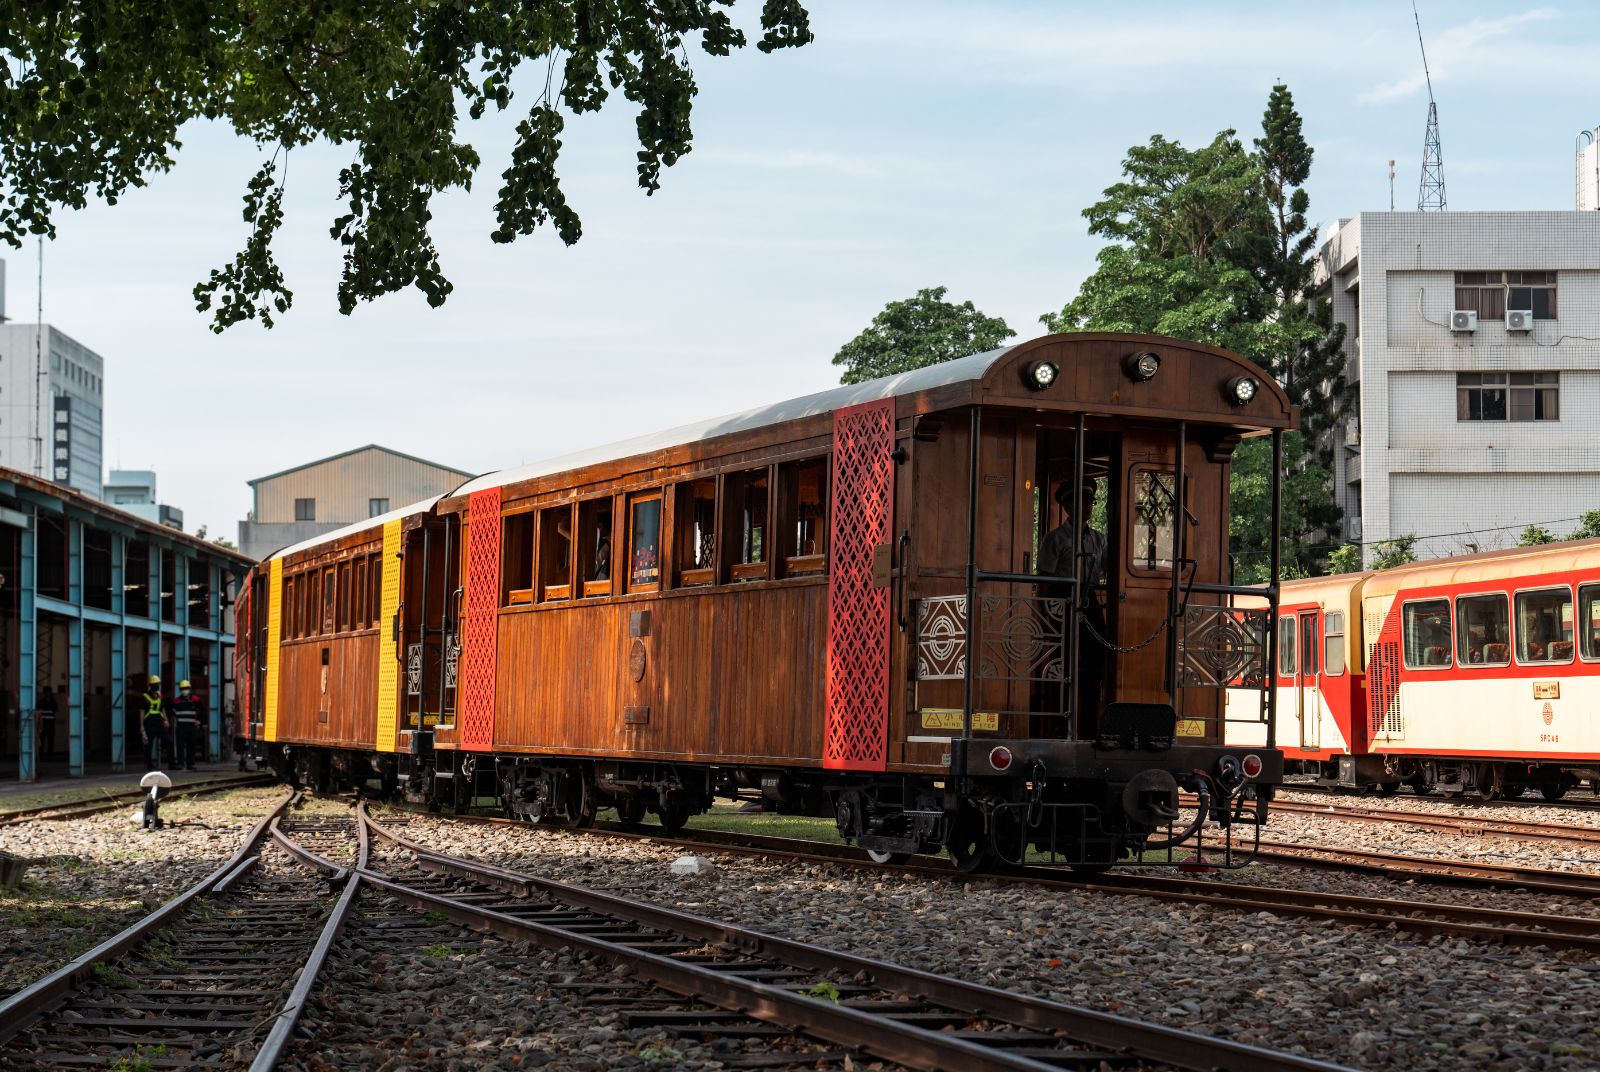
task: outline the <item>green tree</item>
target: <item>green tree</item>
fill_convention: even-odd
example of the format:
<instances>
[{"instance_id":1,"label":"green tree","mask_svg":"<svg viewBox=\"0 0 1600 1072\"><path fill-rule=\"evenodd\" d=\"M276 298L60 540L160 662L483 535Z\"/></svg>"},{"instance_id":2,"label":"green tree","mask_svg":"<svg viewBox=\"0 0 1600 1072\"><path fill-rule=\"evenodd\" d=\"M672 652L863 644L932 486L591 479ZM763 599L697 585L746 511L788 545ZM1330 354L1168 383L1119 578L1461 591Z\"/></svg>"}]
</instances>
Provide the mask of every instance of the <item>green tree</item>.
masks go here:
<instances>
[{"instance_id":1,"label":"green tree","mask_svg":"<svg viewBox=\"0 0 1600 1072\"><path fill-rule=\"evenodd\" d=\"M1408 534L1377 542L1373 547L1372 568L1377 570L1390 569L1417 561L1415 552L1416 535Z\"/></svg>"},{"instance_id":2,"label":"green tree","mask_svg":"<svg viewBox=\"0 0 1600 1072\"><path fill-rule=\"evenodd\" d=\"M1236 583L1260 583L1267 580L1270 564L1271 458L1270 443L1249 440L1235 451L1230 485L1231 505L1231 538ZM1284 436L1281 532L1286 536L1281 546L1280 558L1283 577L1303 577L1320 575L1324 548L1306 534L1317 527L1323 515L1318 506L1325 501L1328 471L1306 457L1305 439L1296 432Z\"/></svg>"},{"instance_id":3,"label":"green tree","mask_svg":"<svg viewBox=\"0 0 1600 1072\"><path fill-rule=\"evenodd\" d=\"M513 0L402 0L378 6L366 0L209 0L203 3L63 2L8 4L0 18L0 239L18 247L26 234L53 236L59 211L83 207L92 195L111 203L173 166L179 128L194 119L223 120L261 149L262 164L246 187L243 216L250 230L241 253L194 289L198 307L212 312L214 329L287 311L294 298L273 256L291 150L321 141L348 147L351 159L338 178L344 207L330 230L345 250L338 302L346 314L359 302L415 285L437 307L450 292L429 227L436 193L470 186L481 158L460 135L461 119L512 106L514 82L535 95L520 124L497 198L494 242L508 242L549 221L568 245L582 233L557 171L565 115L596 111L616 92L637 108L638 180L647 193L659 188L660 172L691 149L691 104L698 90L688 49L724 57L747 42L724 10L732 0L683 0L662 4L612 4L557 0L534 4ZM763 0L759 48L765 52L810 42L809 17L799 0Z\"/></svg>"},{"instance_id":4,"label":"green tree","mask_svg":"<svg viewBox=\"0 0 1600 1072\"><path fill-rule=\"evenodd\" d=\"M851 384L919 368L996 348L1015 334L1001 318L986 316L969 301L958 305L944 300L947 287L921 288L913 298L889 302L865 330L842 346L832 361L843 368L841 383Z\"/></svg>"},{"instance_id":5,"label":"green tree","mask_svg":"<svg viewBox=\"0 0 1600 1072\"><path fill-rule=\"evenodd\" d=\"M1579 526L1566 538L1571 539L1579 539L1600 538L1600 510L1591 510L1583 513Z\"/></svg>"},{"instance_id":6,"label":"green tree","mask_svg":"<svg viewBox=\"0 0 1600 1072\"><path fill-rule=\"evenodd\" d=\"M1536 546L1556 542L1557 538L1554 533L1542 526L1531 524L1524 529L1518 537L1518 546Z\"/></svg>"},{"instance_id":7,"label":"green tree","mask_svg":"<svg viewBox=\"0 0 1600 1072\"><path fill-rule=\"evenodd\" d=\"M1360 544L1344 544L1331 551L1328 557L1329 570L1333 573L1350 573L1359 572L1363 569L1361 549Z\"/></svg>"}]
</instances>

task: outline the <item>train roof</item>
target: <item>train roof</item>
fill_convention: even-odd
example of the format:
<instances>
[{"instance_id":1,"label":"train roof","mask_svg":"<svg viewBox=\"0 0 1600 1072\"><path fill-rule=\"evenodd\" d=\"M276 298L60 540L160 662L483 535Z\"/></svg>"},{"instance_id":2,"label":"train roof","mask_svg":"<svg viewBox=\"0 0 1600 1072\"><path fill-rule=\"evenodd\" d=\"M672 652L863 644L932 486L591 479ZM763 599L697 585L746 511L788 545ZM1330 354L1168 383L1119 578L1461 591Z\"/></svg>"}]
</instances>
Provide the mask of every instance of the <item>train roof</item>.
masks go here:
<instances>
[{"instance_id":1,"label":"train roof","mask_svg":"<svg viewBox=\"0 0 1600 1072\"><path fill-rule=\"evenodd\" d=\"M1370 571L1365 571L1283 580L1280 585L1280 606L1295 605L1311 601L1328 602L1330 597L1344 601L1349 599L1354 591L1373 575Z\"/></svg>"},{"instance_id":2,"label":"train roof","mask_svg":"<svg viewBox=\"0 0 1600 1072\"><path fill-rule=\"evenodd\" d=\"M906 372L833 388L788 400L497 471L470 480L444 498L449 499L630 458L642 457L712 439L827 414L842 408L875 401L930 393L945 388L972 387L974 393L1007 361L1027 353L1062 361L1064 348L1110 343L1118 347L1141 346L1168 348L1218 358L1237 367L1239 373L1255 376L1260 387L1255 404L1225 414L1257 431L1275 427L1292 427L1299 414L1277 382L1248 360L1223 349L1189 341L1149 335L1082 332L1049 335ZM1075 391L1074 379L1064 361L1060 384L1064 393ZM1216 419L1224 413L1208 413L1197 404L1194 413L1181 414L1192 419ZM1117 399L1104 399L1098 404L1113 412L1128 404Z\"/></svg>"},{"instance_id":3,"label":"train roof","mask_svg":"<svg viewBox=\"0 0 1600 1072\"><path fill-rule=\"evenodd\" d=\"M429 498L368 518L283 548L264 557L262 563L278 557L284 557L315 549L364 531L381 527L389 521L407 518L420 513L430 511L443 496L434 496Z\"/></svg>"},{"instance_id":4,"label":"train roof","mask_svg":"<svg viewBox=\"0 0 1600 1072\"><path fill-rule=\"evenodd\" d=\"M1560 572L1585 568L1600 570L1600 539L1584 539L1508 549L1425 561L1373 573L1366 582L1365 594L1376 596L1392 594L1403 589L1421 588L1488 580L1513 579L1533 573Z\"/></svg>"}]
</instances>

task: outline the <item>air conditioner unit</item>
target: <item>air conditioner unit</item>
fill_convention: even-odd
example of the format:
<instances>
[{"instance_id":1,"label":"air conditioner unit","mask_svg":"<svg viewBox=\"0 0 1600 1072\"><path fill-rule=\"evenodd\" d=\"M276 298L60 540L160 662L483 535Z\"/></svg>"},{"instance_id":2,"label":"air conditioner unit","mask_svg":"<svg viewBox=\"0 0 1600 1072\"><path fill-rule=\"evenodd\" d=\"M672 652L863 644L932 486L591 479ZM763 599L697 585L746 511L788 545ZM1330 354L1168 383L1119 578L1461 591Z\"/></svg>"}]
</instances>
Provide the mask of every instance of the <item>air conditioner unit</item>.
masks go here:
<instances>
[{"instance_id":1,"label":"air conditioner unit","mask_svg":"<svg viewBox=\"0 0 1600 1072\"><path fill-rule=\"evenodd\" d=\"M1353 541L1360 541L1362 538L1362 517L1353 515L1346 518L1347 538Z\"/></svg>"},{"instance_id":2,"label":"air conditioner unit","mask_svg":"<svg viewBox=\"0 0 1600 1072\"><path fill-rule=\"evenodd\" d=\"M1457 310L1452 312L1450 325L1452 332L1475 332L1477 327L1478 315L1476 311L1470 310Z\"/></svg>"},{"instance_id":3,"label":"air conditioner unit","mask_svg":"<svg viewBox=\"0 0 1600 1072\"><path fill-rule=\"evenodd\" d=\"M1358 418L1350 418L1344 422L1344 445L1348 448L1358 448L1360 444L1360 424Z\"/></svg>"},{"instance_id":4,"label":"air conditioner unit","mask_svg":"<svg viewBox=\"0 0 1600 1072\"><path fill-rule=\"evenodd\" d=\"M1533 325L1533 312L1529 310L1512 309L1507 311L1505 315L1505 324L1507 332L1531 332Z\"/></svg>"}]
</instances>

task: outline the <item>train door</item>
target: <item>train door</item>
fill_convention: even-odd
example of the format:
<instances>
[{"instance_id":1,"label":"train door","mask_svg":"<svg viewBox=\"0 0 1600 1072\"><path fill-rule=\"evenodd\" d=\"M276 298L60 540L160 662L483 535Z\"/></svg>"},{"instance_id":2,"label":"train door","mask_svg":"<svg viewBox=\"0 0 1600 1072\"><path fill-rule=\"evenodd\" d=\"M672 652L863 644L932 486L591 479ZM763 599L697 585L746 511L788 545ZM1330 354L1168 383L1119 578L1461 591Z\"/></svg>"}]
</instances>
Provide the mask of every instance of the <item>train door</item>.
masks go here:
<instances>
[{"instance_id":1,"label":"train door","mask_svg":"<svg viewBox=\"0 0 1600 1072\"><path fill-rule=\"evenodd\" d=\"M1300 744L1303 749L1314 750L1320 748L1320 701L1317 676L1318 666L1318 610L1307 610L1299 614L1300 656L1297 666L1296 692L1301 734Z\"/></svg>"}]
</instances>

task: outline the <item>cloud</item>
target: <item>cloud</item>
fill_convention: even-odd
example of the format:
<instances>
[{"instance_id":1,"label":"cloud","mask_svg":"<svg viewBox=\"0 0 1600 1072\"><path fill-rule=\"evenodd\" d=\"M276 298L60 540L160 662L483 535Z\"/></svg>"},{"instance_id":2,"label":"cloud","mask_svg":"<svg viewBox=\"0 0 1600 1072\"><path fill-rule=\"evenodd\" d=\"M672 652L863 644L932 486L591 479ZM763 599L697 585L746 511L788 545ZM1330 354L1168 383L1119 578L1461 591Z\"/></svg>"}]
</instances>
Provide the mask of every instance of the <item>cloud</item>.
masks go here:
<instances>
[{"instance_id":1,"label":"cloud","mask_svg":"<svg viewBox=\"0 0 1600 1072\"><path fill-rule=\"evenodd\" d=\"M1559 13L1553 8L1539 8L1497 19L1475 19L1465 24L1448 28L1435 41L1428 64L1433 80L1439 82L1446 80L1463 61L1470 60L1479 45L1503 36L1522 25L1554 19ZM1359 96L1358 101L1363 104L1375 104L1413 95L1427 87L1428 74L1421 67L1419 55L1418 71L1408 77L1379 85Z\"/></svg>"}]
</instances>

